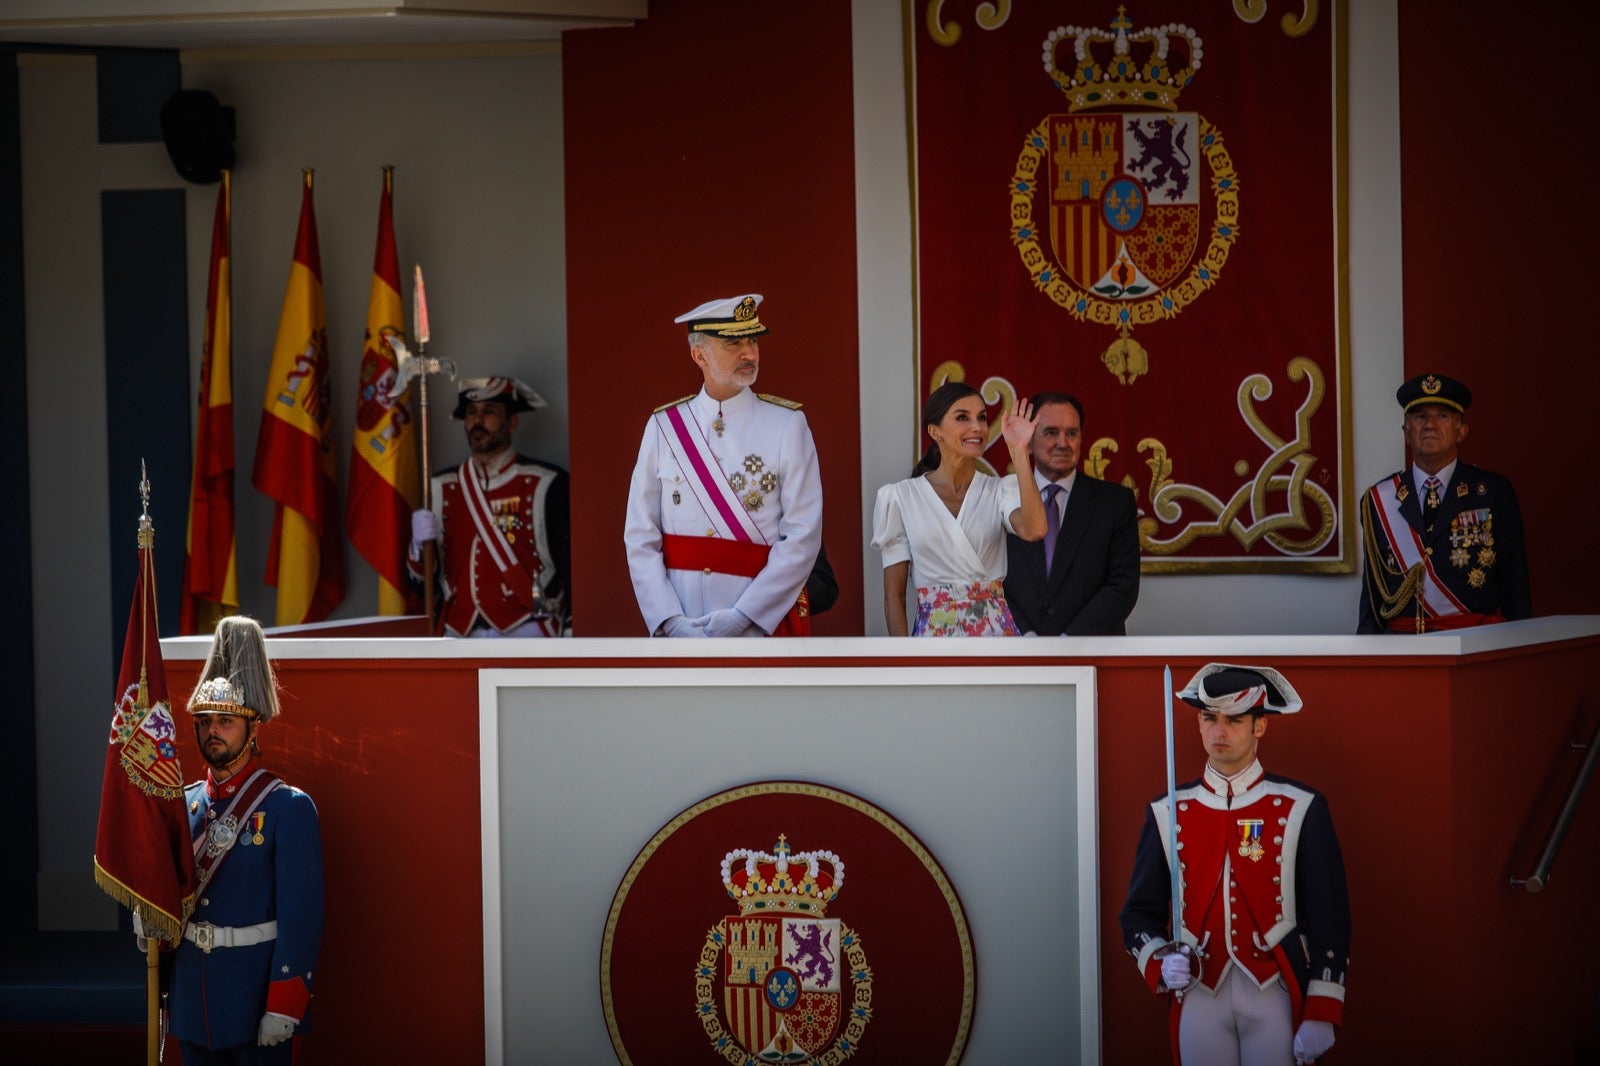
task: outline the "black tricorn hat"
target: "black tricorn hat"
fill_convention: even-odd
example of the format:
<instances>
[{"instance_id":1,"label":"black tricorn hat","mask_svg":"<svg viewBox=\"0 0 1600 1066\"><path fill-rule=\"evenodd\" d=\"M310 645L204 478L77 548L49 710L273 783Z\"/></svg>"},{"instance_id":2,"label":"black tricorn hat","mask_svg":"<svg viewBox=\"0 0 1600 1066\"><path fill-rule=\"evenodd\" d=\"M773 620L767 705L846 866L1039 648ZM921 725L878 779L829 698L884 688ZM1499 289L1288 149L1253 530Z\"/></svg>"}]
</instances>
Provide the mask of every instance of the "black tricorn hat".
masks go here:
<instances>
[{"instance_id":1,"label":"black tricorn hat","mask_svg":"<svg viewBox=\"0 0 1600 1066\"><path fill-rule=\"evenodd\" d=\"M1199 710L1232 716L1250 712L1272 714L1294 714L1304 706L1298 694L1280 672L1271 668L1212 663L1203 667L1176 696Z\"/></svg>"}]
</instances>

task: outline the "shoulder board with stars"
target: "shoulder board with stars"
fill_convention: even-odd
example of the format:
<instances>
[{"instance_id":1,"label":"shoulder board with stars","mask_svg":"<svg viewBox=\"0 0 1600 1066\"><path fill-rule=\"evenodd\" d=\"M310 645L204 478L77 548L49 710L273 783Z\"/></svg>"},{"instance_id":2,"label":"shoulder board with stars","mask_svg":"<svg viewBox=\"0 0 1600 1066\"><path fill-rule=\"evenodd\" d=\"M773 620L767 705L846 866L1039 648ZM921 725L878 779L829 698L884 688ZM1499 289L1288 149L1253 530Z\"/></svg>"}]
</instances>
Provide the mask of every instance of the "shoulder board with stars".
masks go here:
<instances>
[{"instance_id":1,"label":"shoulder board with stars","mask_svg":"<svg viewBox=\"0 0 1600 1066\"><path fill-rule=\"evenodd\" d=\"M794 401L768 394L757 394L758 398L764 401L793 410L799 410L802 406L801 402Z\"/></svg>"},{"instance_id":2,"label":"shoulder board with stars","mask_svg":"<svg viewBox=\"0 0 1600 1066\"><path fill-rule=\"evenodd\" d=\"M667 403L656 408L652 413L659 413L668 409L685 403L693 399L696 394L689 395Z\"/></svg>"}]
</instances>

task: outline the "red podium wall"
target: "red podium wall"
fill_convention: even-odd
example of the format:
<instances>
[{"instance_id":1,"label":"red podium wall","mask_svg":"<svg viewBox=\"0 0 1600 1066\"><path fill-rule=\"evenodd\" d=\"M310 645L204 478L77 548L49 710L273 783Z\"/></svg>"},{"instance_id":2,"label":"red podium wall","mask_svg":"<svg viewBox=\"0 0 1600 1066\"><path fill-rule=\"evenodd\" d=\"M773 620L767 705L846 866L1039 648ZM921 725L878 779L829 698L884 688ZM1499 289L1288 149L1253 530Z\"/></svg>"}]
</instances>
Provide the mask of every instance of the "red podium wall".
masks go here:
<instances>
[{"instance_id":1,"label":"red podium wall","mask_svg":"<svg viewBox=\"0 0 1600 1066\"><path fill-rule=\"evenodd\" d=\"M1046 642L825 639L767 642L758 661L816 668L876 666L1095 666L1098 706L1101 1036L1104 1063L1165 1062L1165 1002L1149 995L1121 947L1117 921L1145 803L1165 786L1160 676L1168 663L1178 685L1205 661L1267 662L1285 672L1306 700L1301 715L1272 720L1260 751L1267 768L1306 781L1327 794L1344 851L1353 906L1354 937L1341 1061L1568 1061L1597 1024L1590 961L1600 950L1600 925L1591 919L1600 872L1600 803L1592 795L1580 806L1547 888L1535 895L1510 883L1531 873L1583 758L1571 743L1589 739L1600 716L1585 676L1600 647L1600 620L1553 618L1425 638L1360 637L1092 638ZM315 1002L316 1033L304 1043L302 1062L482 1061L485 1051L477 672L500 667L600 670L625 686L630 670L687 665L661 641L274 640L270 644L285 692L282 720L264 729L265 761L317 800L325 838L328 922ZM163 642L174 700L186 700L207 642L184 637ZM702 671L749 668L754 647L730 640L691 662ZM1179 704L1179 778L1196 776L1204 755ZM182 754L191 777L202 763L187 735ZM593 959L576 959L573 973L592 972ZM1007 802L1028 803L1025 787Z\"/></svg>"}]
</instances>

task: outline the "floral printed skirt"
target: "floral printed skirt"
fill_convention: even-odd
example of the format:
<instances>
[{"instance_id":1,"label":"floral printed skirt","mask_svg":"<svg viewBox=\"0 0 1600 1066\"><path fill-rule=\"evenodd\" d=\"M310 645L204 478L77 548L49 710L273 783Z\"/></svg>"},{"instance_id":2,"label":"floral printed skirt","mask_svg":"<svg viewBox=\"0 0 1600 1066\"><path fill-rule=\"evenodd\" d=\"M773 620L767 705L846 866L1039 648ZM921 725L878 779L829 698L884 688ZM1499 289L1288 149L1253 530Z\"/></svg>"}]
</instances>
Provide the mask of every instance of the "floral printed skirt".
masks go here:
<instances>
[{"instance_id":1,"label":"floral printed skirt","mask_svg":"<svg viewBox=\"0 0 1600 1066\"><path fill-rule=\"evenodd\" d=\"M1019 632L1006 602L1001 580L976 583L968 587L954 586L917 587L918 608L912 631L912 636L1018 636Z\"/></svg>"}]
</instances>

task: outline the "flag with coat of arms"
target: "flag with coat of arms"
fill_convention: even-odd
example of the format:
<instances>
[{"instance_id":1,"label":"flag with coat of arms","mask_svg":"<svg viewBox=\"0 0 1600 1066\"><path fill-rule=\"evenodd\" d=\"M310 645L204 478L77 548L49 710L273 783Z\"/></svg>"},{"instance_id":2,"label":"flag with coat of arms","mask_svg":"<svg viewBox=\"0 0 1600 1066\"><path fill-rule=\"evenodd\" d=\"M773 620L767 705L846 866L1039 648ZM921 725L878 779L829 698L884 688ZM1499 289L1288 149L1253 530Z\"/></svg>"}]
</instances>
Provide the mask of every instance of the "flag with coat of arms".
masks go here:
<instances>
[{"instance_id":1,"label":"flag with coat of arms","mask_svg":"<svg viewBox=\"0 0 1600 1066\"><path fill-rule=\"evenodd\" d=\"M115 694L94 851L95 881L113 898L137 913L146 935L175 943L193 904L196 880L175 728L160 649L154 566L154 533L147 507L139 526L139 566Z\"/></svg>"},{"instance_id":2,"label":"flag with coat of arms","mask_svg":"<svg viewBox=\"0 0 1600 1066\"><path fill-rule=\"evenodd\" d=\"M385 167L364 348L359 372L355 426L350 460L346 521L352 545L379 575L378 615L396 615L420 609L409 587L406 557L411 512L419 506L421 491L416 428L407 404L389 395L400 373L396 355L388 337L404 337L401 285L393 223L393 167Z\"/></svg>"},{"instance_id":3,"label":"flag with coat of arms","mask_svg":"<svg viewBox=\"0 0 1600 1066\"><path fill-rule=\"evenodd\" d=\"M291 625L325 620L345 595L335 459L332 451L331 400L324 299L310 169L306 170L297 238L265 391L252 478L254 486L277 502L265 581L277 589L276 624Z\"/></svg>"}]
</instances>

